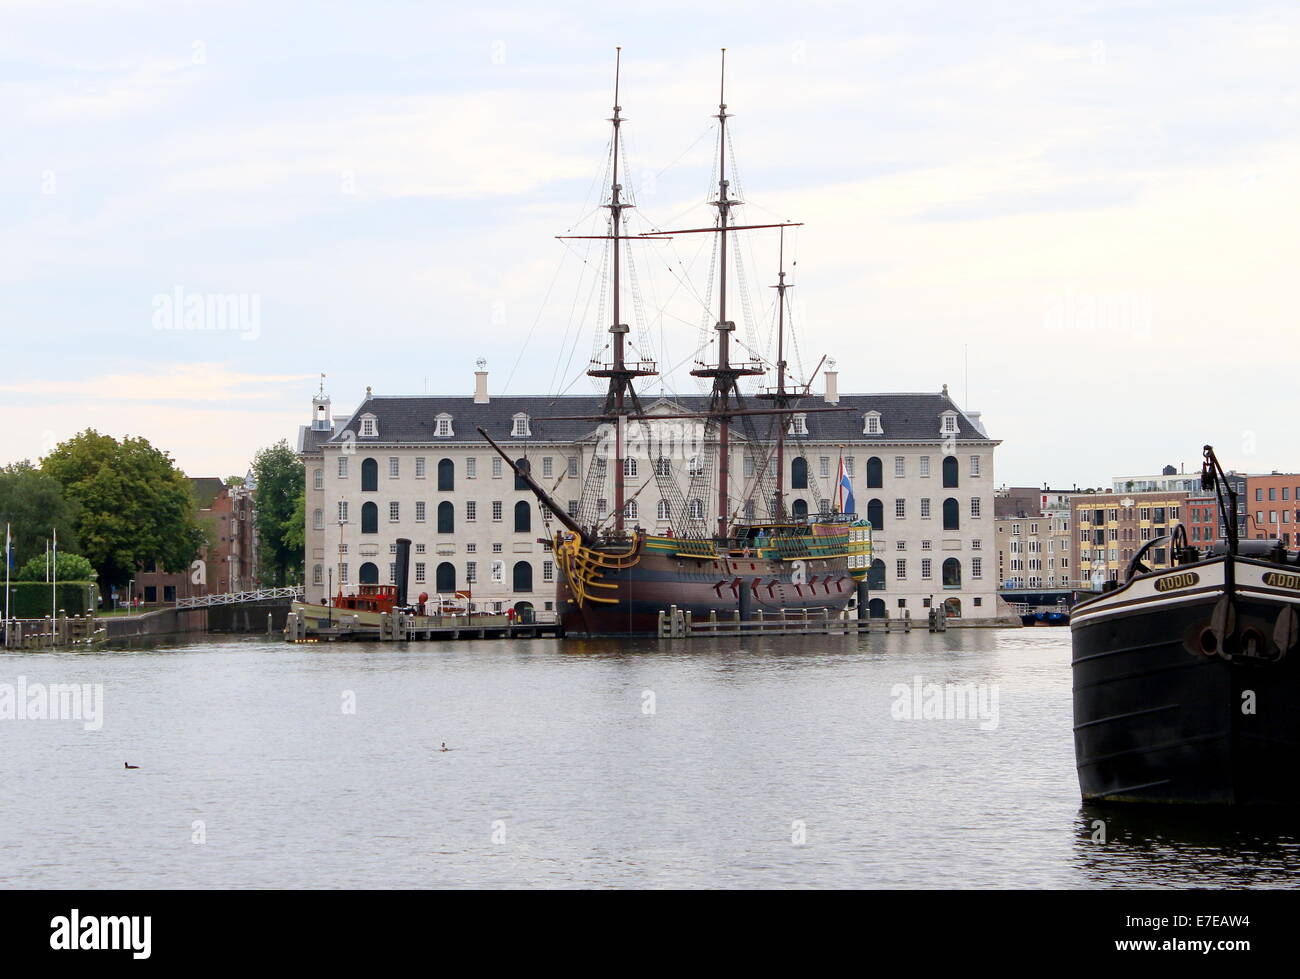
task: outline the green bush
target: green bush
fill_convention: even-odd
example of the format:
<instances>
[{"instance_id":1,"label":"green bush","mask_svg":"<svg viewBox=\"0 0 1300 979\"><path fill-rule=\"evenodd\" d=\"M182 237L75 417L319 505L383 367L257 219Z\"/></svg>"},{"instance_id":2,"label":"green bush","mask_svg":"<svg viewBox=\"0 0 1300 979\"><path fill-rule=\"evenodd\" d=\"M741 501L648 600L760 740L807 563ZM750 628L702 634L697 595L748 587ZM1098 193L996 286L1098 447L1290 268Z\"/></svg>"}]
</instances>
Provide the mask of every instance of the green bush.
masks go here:
<instances>
[{"instance_id":1,"label":"green bush","mask_svg":"<svg viewBox=\"0 0 1300 979\"><path fill-rule=\"evenodd\" d=\"M10 615L14 618L41 618L51 615L52 586L44 582L10 582ZM61 609L71 616L83 614L97 605L97 588L94 582L60 582L57 586L57 609ZM3 603L0 601L0 616L3 616ZM0 593L4 589L0 583Z\"/></svg>"}]
</instances>

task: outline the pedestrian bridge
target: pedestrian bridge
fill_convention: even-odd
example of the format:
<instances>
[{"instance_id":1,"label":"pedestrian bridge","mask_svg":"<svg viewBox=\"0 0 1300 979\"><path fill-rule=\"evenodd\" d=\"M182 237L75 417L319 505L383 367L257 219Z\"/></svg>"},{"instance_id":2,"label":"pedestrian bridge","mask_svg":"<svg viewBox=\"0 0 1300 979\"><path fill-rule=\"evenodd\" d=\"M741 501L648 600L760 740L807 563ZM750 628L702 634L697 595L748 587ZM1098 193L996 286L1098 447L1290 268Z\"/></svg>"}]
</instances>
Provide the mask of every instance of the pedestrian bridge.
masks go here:
<instances>
[{"instance_id":1,"label":"pedestrian bridge","mask_svg":"<svg viewBox=\"0 0 1300 979\"><path fill-rule=\"evenodd\" d=\"M284 587L217 594L188 598L181 598L176 601L176 609L191 609L288 599L302 599L304 592L303 586Z\"/></svg>"}]
</instances>

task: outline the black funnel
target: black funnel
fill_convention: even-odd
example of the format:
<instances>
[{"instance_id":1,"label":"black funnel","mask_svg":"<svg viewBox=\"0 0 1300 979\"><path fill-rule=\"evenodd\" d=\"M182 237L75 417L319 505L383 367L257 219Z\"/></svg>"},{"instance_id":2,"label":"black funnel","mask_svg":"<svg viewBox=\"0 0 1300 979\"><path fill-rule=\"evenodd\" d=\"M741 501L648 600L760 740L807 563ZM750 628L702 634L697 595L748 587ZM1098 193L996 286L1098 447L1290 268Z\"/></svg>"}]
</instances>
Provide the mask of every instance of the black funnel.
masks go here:
<instances>
[{"instance_id":1,"label":"black funnel","mask_svg":"<svg viewBox=\"0 0 1300 979\"><path fill-rule=\"evenodd\" d=\"M396 540L396 576L397 594L396 601L398 606L404 606L408 604L407 599L409 564L411 545L412 541L403 537Z\"/></svg>"}]
</instances>

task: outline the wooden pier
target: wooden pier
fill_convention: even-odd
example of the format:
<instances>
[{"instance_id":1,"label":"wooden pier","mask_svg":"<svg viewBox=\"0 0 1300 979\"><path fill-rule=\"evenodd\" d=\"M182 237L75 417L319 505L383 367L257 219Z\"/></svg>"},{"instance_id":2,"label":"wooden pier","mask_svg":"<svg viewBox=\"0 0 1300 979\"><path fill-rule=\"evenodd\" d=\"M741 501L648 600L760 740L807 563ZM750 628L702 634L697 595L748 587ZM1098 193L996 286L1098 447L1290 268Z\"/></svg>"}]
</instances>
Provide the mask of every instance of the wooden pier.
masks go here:
<instances>
[{"instance_id":1,"label":"wooden pier","mask_svg":"<svg viewBox=\"0 0 1300 979\"><path fill-rule=\"evenodd\" d=\"M106 632L101 622L94 615L78 615L70 616L60 610L59 616L53 617L0 620L0 630L3 634L3 648L22 650L54 648L89 643L106 638Z\"/></svg>"},{"instance_id":2,"label":"wooden pier","mask_svg":"<svg viewBox=\"0 0 1300 979\"><path fill-rule=\"evenodd\" d=\"M526 622L511 621L505 616L452 616L432 621L425 617L399 613L383 613L378 626L363 623L357 615L338 611L330 626L309 628L300 614L290 611L284 630L286 640L292 642L339 641L446 641L480 639L530 639L562 636L564 630L554 619Z\"/></svg>"},{"instance_id":3,"label":"wooden pier","mask_svg":"<svg viewBox=\"0 0 1300 979\"><path fill-rule=\"evenodd\" d=\"M695 618L691 612L673 606L659 614L658 637L663 638L715 638L753 636L830 635L855 635L877 632L910 632L914 626L909 611L905 609L903 617L860 618L843 616L828 609L789 611L775 616L758 609L750 619L742 619L739 610L719 615L715 610L705 619ZM930 615L928 621L928 631L944 631L947 623L937 621L940 617Z\"/></svg>"}]
</instances>

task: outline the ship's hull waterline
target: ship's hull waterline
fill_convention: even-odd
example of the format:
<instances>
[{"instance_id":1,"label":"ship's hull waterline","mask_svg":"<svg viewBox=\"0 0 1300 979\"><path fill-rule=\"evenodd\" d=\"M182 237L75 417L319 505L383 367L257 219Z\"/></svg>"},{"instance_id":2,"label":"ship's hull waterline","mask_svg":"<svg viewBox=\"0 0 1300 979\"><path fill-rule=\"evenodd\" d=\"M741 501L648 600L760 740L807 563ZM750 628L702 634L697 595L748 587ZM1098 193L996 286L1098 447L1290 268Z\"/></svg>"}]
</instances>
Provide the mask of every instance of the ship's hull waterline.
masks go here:
<instances>
[{"instance_id":1,"label":"ship's hull waterline","mask_svg":"<svg viewBox=\"0 0 1300 979\"><path fill-rule=\"evenodd\" d=\"M793 561L741 555L695 555L667 552L648 547L643 538L633 543L591 549L610 556L612 566L598 568L594 574L584 575L571 553L559 546L560 570L557 586L557 611L566 636L656 635L660 613L674 606L698 619L707 619L712 612L727 618L739 611L749 617L762 611L765 616L798 614L804 610L826 610L837 616L856 596L858 579L850 572L845 556L809 557Z\"/></svg>"},{"instance_id":2,"label":"ship's hull waterline","mask_svg":"<svg viewBox=\"0 0 1300 979\"><path fill-rule=\"evenodd\" d=\"M1121 588L1076 607L1072 618L1074 733L1080 787L1085 800L1109 802L1300 805L1300 651L1296 650L1297 613L1300 609L1300 574L1267 562L1235 558L1233 601L1228 603L1224 556L1134 578ZM1223 635L1231 635L1225 657Z\"/></svg>"}]
</instances>

